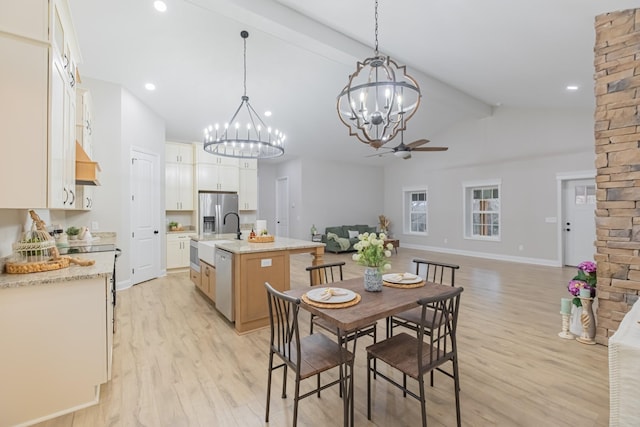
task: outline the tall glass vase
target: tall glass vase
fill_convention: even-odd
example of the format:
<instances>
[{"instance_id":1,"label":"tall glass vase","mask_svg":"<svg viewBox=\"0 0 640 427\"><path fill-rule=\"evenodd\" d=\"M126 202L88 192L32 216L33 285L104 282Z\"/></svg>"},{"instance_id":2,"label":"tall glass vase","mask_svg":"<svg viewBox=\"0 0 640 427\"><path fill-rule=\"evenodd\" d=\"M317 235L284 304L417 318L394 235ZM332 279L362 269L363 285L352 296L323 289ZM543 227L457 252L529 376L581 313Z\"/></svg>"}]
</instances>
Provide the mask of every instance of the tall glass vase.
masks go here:
<instances>
[{"instance_id":1,"label":"tall glass vase","mask_svg":"<svg viewBox=\"0 0 640 427\"><path fill-rule=\"evenodd\" d=\"M365 267L364 274L364 290L372 292L378 292L382 291L383 284L382 283L382 274L377 267Z\"/></svg>"}]
</instances>

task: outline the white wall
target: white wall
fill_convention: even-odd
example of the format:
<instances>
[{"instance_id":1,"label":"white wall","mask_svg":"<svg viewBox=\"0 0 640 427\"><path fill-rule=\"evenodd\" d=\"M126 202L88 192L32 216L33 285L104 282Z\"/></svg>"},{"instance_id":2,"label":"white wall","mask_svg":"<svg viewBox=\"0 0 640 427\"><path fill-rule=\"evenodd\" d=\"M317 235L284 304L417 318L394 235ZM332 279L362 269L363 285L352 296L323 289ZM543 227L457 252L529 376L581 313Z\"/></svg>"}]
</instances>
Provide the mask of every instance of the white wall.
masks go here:
<instances>
[{"instance_id":1,"label":"white wall","mask_svg":"<svg viewBox=\"0 0 640 427\"><path fill-rule=\"evenodd\" d=\"M557 224L544 222L546 217L557 217L556 173L561 172L581 171L594 168L593 124L592 111L512 109L501 109L490 118L464 123L434 138L429 145L450 147L449 152L415 153L410 161L398 160L385 168L385 213L391 217L393 234L401 239L401 245L528 262L553 264L559 258L558 247ZM463 239L463 182L500 178L502 183L501 242L492 242ZM402 189L418 185L428 186L429 220L429 236L402 235Z\"/></svg>"},{"instance_id":2,"label":"white wall","mask_svg":"<svg viewBox=\"0 0 640 427\"><path fill-rule=\"evenodd\" d=\"M290 201L289 217L290 227L290 237L309 240L311 227L314 223L320 233L324 233L325 227L348 224L363 224L376 225L378 216L383 212L384 188L382 167L355 165L340 161L327 161L309 158L284 163L272 164L265 162L259 163L259 203L258 218L268 220L268 227L275 230L275 206L276 202L275 187L276 178L289 177Z\"/></svg>"}]
</instances>

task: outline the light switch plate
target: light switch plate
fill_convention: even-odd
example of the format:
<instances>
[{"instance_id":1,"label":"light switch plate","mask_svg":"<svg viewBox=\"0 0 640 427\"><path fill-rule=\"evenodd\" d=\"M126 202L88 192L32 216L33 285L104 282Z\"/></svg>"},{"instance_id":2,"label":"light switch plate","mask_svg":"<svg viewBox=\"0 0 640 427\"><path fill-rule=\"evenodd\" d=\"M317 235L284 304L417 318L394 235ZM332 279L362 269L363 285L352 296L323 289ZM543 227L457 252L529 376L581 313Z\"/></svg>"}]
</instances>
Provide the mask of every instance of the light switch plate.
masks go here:
<instances>
[{"instance_id":1,"label":"light switch plate","mask_svg":"<svg viewBox=\"0 0 640 427\"><path fill-rule=\"evenodd\" d=\"M261 259L261 267L268 267L272 266L272 259Z\"/></svg>"}]
</instances>

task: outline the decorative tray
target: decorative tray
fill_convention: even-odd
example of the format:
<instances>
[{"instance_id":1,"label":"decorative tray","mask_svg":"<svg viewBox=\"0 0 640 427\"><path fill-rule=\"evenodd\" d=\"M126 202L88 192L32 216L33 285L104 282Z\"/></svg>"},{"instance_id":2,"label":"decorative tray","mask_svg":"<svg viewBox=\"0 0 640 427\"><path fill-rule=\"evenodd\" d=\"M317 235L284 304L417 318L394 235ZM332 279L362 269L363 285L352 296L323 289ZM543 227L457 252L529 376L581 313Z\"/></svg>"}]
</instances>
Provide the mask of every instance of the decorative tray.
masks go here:
<instances>
[{"instance_id":1,"label":"decorative tray","mask_svg":"<svg viewBox=\"0 0 640 427\"><path fill-rule=\"evenodd\" d=\"M249 238L248 241L254 243L265 243L274 242L275 238L275 236L271 235L264 235L262 236L256 236L252 238Z\"/></svg>"}]
</instances>

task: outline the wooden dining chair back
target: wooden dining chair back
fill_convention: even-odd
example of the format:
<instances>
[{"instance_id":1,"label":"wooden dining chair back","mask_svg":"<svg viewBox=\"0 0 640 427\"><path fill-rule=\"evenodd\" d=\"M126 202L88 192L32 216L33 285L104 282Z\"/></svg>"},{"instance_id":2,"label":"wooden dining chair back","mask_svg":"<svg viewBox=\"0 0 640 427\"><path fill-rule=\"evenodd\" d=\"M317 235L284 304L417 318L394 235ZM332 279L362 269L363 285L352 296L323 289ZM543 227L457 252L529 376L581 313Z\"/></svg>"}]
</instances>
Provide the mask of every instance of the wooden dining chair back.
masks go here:
<instances>
[{"instance_id":1,"label":"wooden dining chair back","mask_svg":"<svg viewBox=\"0 0 640 427\"><path fill-rule=\"evenodd\" d=\"M460 268L458 265L432 261L421 259L414 259L413 261L416 265L415 274L424 278L428 282L455 286L455 272ZM401 313L387 319L387 337L392 336L394 328L399 326L407 328L416 332L419 330L417 325L421 319L421 311L418 307ZM426 326L429 330L432 326L427 324Z\"/></svg>"},{"instance_id":2,"label":"wooden dining chair back","mask_svg":"<svg viewBox=\"0 0 640 427\"><path fill-rule=\"evenodd\" d=\"M342 267L346 264L345 261L311 266L305 268L309 273L309 282L311 286L332 284L343 280L343 272ZM366 335L371 336L374 342L376 342L377 336L377 330L375 323L366 326L356 331L345 331L346 340L351 340L355 337L355 333L359 337ZM317 317L312 314L310 322L310 333L314 332L314 326L318 326L334 335L338 335L335 327L331 325L322 319Z\"/></svg>"},{"instance_id":3,"label":"wooden dining chair back","mask_svg":"<svg viewBox=\"0 0 640 427\"><path fill-rule=\"evenodd\" d=\"M316 334L300 337L298 316L300 308L300 299L289 296L273 288L269 283L264 283L267 291L270 322L270 344L266 410L265 421L269 422L269 415L272 374L275 369L283 368L282 398L286 398L287 371L289 367L295 374L295 388L293 422L293 427L297 425L298 404L300 400L327 388L337 384L346 389L346 385L351 381L353 373L353 354L322 334ZM347 369L340 373L339 378L322 385L320 383L320 373L336 368L342 368L344 363ZM301 381L313 376L317 376L317 384L315 389L300 396L300 385ZM280 359L280 363L274 366L274 356Z\"/></svg>"},{"instance_id":4,"label":"wooden dining chair back","mask_svg":"<svg viewBox=\"0 0 640 427\"><path fill-rule=\"evenodd\" d=\"M461 426L461 420L459 390L459 377L456 334L460 299L463 288L453 286L450 291L437 297L420 299L417 303L421 314L420 325L437 325L427 333L427 327L419 327L417 335L410 335L403 332L367 347L367 417L371 421L371 373L376 374L403 391L403 397L408 394L421 402L422 425L426 427L426 403L424 385L424 375L438 369L447 362L451 362L455 397L457 426ZM384 372L378 371L374 363L377 359L402 372L403 380L401 384ZM407 388L407 377L411 377L418 382L419 395Z\"/></svg>"},{"instance_id":5,"label":"wooden dining chair back","mask_svg":"<svg viewBox=\"0 0 640 427\"><path fill-rule=\"evenodd\" d=\"M453 286L455 285L455 273L460 267L458 265L415 258L413 261L416 265L415 274L424 277L427 282L430 282L442 284L447 284Z\"/></svg>"}]
</instances>

